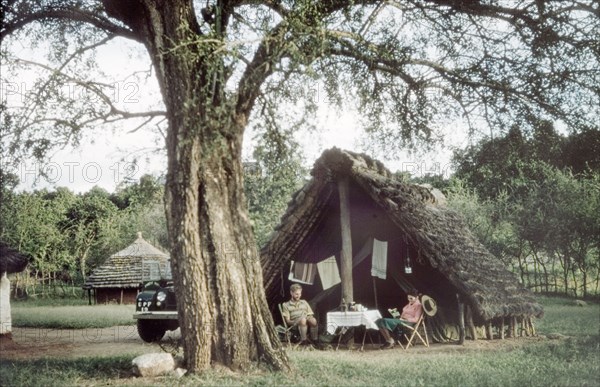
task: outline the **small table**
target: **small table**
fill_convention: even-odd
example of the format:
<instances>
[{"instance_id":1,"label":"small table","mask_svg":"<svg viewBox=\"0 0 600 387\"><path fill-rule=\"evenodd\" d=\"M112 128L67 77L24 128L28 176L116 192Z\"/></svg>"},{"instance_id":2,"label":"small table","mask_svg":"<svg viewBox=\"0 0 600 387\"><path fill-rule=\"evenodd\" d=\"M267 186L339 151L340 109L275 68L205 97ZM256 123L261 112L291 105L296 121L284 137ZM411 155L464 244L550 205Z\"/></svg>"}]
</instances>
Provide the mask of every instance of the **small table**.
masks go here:
<instances>
[{"instance_id":1,"label":"small table","mask_svg":"<svg viewBox=\"0 0 600 387\"><path fill-rule=\"evenodd\" d=\"M327 332L333 335L338 327L346 327L365 326L362 343L360 350L362 351L364 347L364 343L367 329L379 329L375 322L377 320L382 317L378 310L367 310L363 311L327 312ZM340 337L336 350L339 348Z\"/></svg>"}]
</instances>

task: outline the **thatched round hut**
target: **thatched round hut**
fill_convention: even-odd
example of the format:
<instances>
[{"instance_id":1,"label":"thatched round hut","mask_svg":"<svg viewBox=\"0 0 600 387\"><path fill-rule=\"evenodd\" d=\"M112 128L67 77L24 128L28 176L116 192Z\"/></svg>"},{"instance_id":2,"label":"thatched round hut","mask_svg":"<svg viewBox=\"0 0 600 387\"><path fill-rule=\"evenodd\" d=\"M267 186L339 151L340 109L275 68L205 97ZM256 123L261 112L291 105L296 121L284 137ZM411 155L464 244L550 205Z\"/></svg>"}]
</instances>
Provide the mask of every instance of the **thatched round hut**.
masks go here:
<instances>
[{"instance_id":1,"label":"thatched round hut","mask_svg":"<svg viewBox=\"0 0 600 387\"><path fill-rule=\"evenodd\" d=\"M23 271L29 262L29 257L10 247L0 240L0 336L10 335L12 331L12 322L10 304L10 282L7 275Z\"/></svg>"},{"instance_id":2,"label":"thatched round hut","mask_svg":"<svg viewBox=\"0 0 600 387\"><path fill-rule=\"evenodd\" d=\"M145 240L139 231L136 240L124 249L113 254L101 265L94 270L84 283L83 289L88 291L91 305L92 297L95 303L105 303L134 304L142 283L149 273L144 273L144 270L151 270L164 271L169 270L169 255L155 247Z\"/></svg>"},{"instance_id":3,"label":"thatched round hut","mask_svg":"<svg viewBox=\"0 0 600 387\"><path fill-rule=\"evenodd\" d=\"M543 311L531 292L519 283L516 277L474 237L460 215L445 206L440 195L429 188L400 181L379 162L365 155L334 148L326 151L315 163L310 181L294 195L281 222L260 253L267 298L275 313L277 304L288 298L290 262L317 263L334 256L340 267L343 254L350 255L352 262L351 278L353 301L380 310L385 316L387 309L404 305L407 291L413 287L434 298L439 306L437 315L428 326L437 340L464 339L465 321L470 330L468 334L475 336L478 328L490 337L516 333L521 326L529 333L533 332L532 317L541 317ZM342 296L342 284L324 290L317 279L312 286L305 286L303 294L323 319L327 312L339 306ZM387 243L386 279L372 277L372 246L375 239ZM342 181L348 194L341 195ZM348 214L345 221L341 214L342 210Z\"/></svg>"}]
</instances>

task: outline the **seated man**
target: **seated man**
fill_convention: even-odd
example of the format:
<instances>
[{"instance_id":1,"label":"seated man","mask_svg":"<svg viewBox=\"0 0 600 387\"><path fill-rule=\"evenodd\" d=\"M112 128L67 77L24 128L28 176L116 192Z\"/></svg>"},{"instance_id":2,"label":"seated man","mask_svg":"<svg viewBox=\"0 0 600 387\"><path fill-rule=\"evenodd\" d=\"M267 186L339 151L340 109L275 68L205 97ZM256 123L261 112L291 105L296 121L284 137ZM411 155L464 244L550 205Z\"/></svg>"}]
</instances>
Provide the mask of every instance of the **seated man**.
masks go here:
<instances>
[{"instance_id":1,"label":"seated man","mask_svg":"<svg viewBox=\"0 0 600 387\"><path fill-rule=\"evenodd\" d=\"M301 285L297 284L292 284L290 288L291 299L283 304L282 309L282 314L288 326L297 326L299 330L301 338L301 344L306 345L311 344L307 339L307 332L309 326L310 328L310 334L312 342L316 342L318 338L318 334L317 321L311 308L307 301L301 299L302 291Z\"/></svg>"},{"instance_id":2,"label":"seated man","mask_svg":"<svg viewBox=\"0 0 600 387\"><path fill-rule=\"evenodd\" d=\"M413 326L417 323L423 312L421 304L418 299L419 293L415 289L407 293L407 297L409 302L403 309L399 319L395 318L382 318L377 320L376 324L379 328L379 330L386 341L386 343L380 348L385 349L393 348L394 344L394 340L391 333L395 331L401 331L403 326Z\"/></svg>"}]
</instances>

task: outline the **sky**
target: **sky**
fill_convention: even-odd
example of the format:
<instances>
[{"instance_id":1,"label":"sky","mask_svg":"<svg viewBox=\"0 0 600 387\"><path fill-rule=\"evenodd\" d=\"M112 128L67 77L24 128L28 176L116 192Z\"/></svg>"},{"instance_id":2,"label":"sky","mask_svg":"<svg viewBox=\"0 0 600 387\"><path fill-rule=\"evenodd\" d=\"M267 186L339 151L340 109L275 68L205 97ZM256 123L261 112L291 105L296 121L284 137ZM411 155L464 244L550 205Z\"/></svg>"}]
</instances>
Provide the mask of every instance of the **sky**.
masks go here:
<instances>
[{"instance_id":1,"label":"sky","mask_svg":"<svg viewBox=\"0 0 600 387\"><path fill-rule=\"evenodd\" d=\"M131 128L137 127L137 123L129 123L106 125L85 133L78 148L67 147L54 152L48 162L43 164L28 162L20 164L15 172L19 177L20 183L16 190L28 190L46 188L66 187L75 192L85 192L97 185L112 193L121 184L128 180L137 181L143 174L164 175L167 163L164 152L156 151L164 147L164 139L150 125L131 132ZM111 100L118 107L128 111L142 111L146 109L162 109L158 87L154 78L146 79L142 73L150 67L147 55L135 44L118 40L98 50L97 57L100 67L113 84ZM316 124L318 131L302 131L295 133L304 153L306 166L310 168L323 151L334 146L344 149L368 153L364 145L364 139L356 112L351 110L340 111L331 109L326 102L320 104ZM391 170L409 172L416 176L428 173L450 174L449 164L452 146L462 147L466 145L464 136L448 134L446 144L451 147L417 155L402 151L393 157L383 154L371 154ZM11 79L9 84L2 82L2 99L17 98L18 94L13 92L15 87L27 91L33 88L31 76L24 72L19 79ZM250 159L252 150L249 139L253 134L248 131L245 135L244 159ZM40 58L36 52L23 47L18 53L20 57ZM77 88L67 84L65 91L77 93ZM45 180L42 176L42 171L49 175ZM138 77L129 77L135 72ZM459 130L454 133L465 133Z\"/></svg>"}]
</instances>

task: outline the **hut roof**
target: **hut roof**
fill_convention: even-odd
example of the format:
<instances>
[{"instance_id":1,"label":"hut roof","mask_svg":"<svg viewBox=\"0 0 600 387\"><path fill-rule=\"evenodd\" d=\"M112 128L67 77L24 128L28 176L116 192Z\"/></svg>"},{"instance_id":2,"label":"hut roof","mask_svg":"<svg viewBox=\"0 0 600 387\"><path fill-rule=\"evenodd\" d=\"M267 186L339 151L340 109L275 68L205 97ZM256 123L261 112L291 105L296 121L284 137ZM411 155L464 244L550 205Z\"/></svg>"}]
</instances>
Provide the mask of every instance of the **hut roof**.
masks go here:
<instances>
[{"instance_id":1,"label":"hut roof","mask_svg":"<svg viewBox=\"0 0 600 387\"><path fill-rule=\"evenodd\" d=\"M20 272L24 270L28 263L29 259L27 255L23 254L16 250L10 247L6 244L0 240L0 276L5 272L9 274Z\"/></svg>"},{"instance_id":2,"label":"hut roof","mask_svg":"<svg viewBox=\"0 0 600 387\"><path fill-rule=\"evenodd\" d=\"M149 270L149 266L144 263L154 263L156 267L163 267L168 266L169 255L156 248L142 238L141 233L138 233L137 238L133 243L124 249L113 254L100 266L95 269L85 282L83 286L84 289L97 288L125 288L138 287L143 280L148 277L145 270Z\"/></svg>"},{"instance_id":3,"label":"hut roof","mask_svg":"<svg viewBox=\"0 0 600 387\"><path fill-rule=\"evenodd\" d=\"M348 177L352 184L359 186L376 205L384 211L396 227L406 235L412 245L418 246L418 259L427 264L447 279L473 308L474 317L481 321L510 316L540 316L543 312L542 307L535 301L531 292L519 283L515 275L506 269L500 261L490 253L486 249L469 230L461 216L443 205L433 191L427 187L403 182L397 179L379 162L366 155L334 148L325 151L315 164L311 173L313 177L305 186L295 193L280 223L261 252L261 261L264 273L274 273L265 275L265 286L268 299L274 299L279 291L280 279L277 274L305 248L318 223L322 222L324 212L332 194L337 196L336 180L343 176Z\"/></svg>"}]
</instances>

